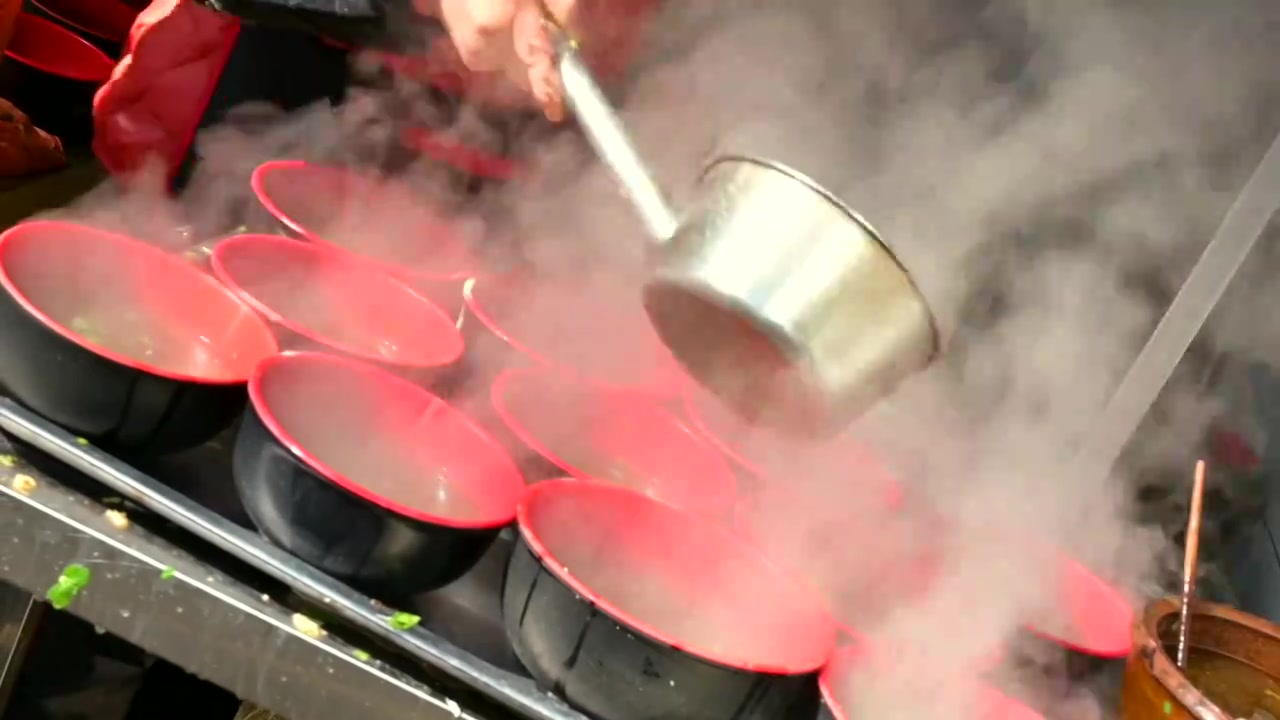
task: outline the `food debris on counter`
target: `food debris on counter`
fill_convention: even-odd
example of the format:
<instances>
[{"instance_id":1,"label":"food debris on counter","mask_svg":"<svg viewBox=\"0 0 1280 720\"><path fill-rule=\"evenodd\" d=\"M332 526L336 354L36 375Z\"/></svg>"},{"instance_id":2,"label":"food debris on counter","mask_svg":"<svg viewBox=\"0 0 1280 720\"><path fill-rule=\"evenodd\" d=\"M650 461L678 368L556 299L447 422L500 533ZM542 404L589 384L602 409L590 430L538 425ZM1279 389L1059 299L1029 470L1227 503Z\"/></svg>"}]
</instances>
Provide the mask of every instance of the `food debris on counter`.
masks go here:
<instances>
[{"instance_id":1,"label":"food debris on counter","mask_svg":"<svg viewBox=\"0 0 1280 720\"><path fill-rule=\"evenodd\" d=\"M88 585L92 577L91 569L81 564L71 564L64 569L55 583L46 593L45 597L52 607L59 610L63 610L70 606L75 599Z\"/></svg>"},{"instance_id":2,"label":"food debris on counter","mask_svg":"<svg viewBox=\"0 0 1280 720\"><path fill-rule=\"evenodd\" d=\"M34 477L24 474L15 474L11 481L11 487L16 491L25 496L29 495L37 489L38 484Z\"/></svg>"},{"instance_id":3,"label":"food debris on counter","mask_svg":"<svg viewBox=\"0 0 1280 720\"><path fill-rule=\"evenodd\" d=\"M355 649L352 654L356 659L362 662L369 662L371 659L371 655L366 651L359 649Z\"/></svg>"},{"instance_id":4,"label":"food debris on counter","mask_svg":"<svg viewBox=\"0 0 1280 720\"><path fill-rule=\"evenodd\" d=\"M104 516L115 529L123 531L128 529L130 526L129 518L125 512L118 510L109 509L104 512Z\"/></svg>"},{"instance_id":5,"label":"food debris on counter","mask_svg":"<svg viewBox=\"0 0 1280 720\"><path fill-rule=\"evenodd\" d=\"M15 468L18 462L18 458L11 454L0 454L0 467L7 468Z\"/></svg>"},{"instance_id":6,"label":"food debris on counter","mask_svg":"<svg viewBox=\"0 0 1280 720\"><path fill-rule=\"evenodd\" d=\"M319 639L323 637L327 634L318 622L300 613L295 613L292 617L292 623L295 629L310 638L315 639Z\"/></svg>"},{"instance_id":7,"label":"food debris on counter","mask_svg":"<svg viewBox=\"0 0 1280 720\"><path fill-rule=\"evenodd\" d=\"M162 580L171 580L176 574L176 568L170 566L163 569L160 576Z\"/></svg>"}]
</instances>

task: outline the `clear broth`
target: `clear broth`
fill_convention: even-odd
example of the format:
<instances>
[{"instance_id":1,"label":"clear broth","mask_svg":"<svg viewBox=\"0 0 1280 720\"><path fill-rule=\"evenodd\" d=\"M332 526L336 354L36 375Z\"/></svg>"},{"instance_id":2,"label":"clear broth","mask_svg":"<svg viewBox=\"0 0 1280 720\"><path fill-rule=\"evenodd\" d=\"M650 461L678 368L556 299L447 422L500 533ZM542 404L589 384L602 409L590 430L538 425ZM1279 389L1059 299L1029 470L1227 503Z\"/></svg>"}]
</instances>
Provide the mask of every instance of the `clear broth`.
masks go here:
<instances>
[{"instance_id":1,"label":"clear broth","mask_svg":"<svg viewBox=\"0 0 1280 720\"><path fill-rule=\"evenodd\" d=\"M1194 686L1212 702L1229 715L1246 720L1280 720L1280 682L1264 671L1241 660L1210 650L1194 648L1188 654L1185 674ZM1176 647L1168 646L1165 651L1172 657L1176 657Z\"/></svg>"},{"instance_id":2,"label":"clear broth","mask_svg":"<svg viewBox=\"0 0 1280 720\"><path fill-rule=\"evenodd\" d=\"M170 372L206 375L216 374L224 369L223 357L216 352L211 339L203 336L191 337L163 327L137 310L127 308L106 308L76 314L66 325L75 333L91 343L123 356Z\"/></svg>"}]
</instances>

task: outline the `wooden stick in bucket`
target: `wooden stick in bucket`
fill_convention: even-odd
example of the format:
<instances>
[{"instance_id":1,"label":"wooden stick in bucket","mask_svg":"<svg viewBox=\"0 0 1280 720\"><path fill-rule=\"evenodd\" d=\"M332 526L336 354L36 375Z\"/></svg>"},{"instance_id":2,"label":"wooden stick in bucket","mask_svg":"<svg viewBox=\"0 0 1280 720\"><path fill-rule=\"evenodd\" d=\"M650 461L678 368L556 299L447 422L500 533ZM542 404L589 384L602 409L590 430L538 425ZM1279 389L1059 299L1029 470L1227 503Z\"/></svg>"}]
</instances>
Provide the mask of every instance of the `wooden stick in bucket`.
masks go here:
<instances>
[{"instance_id":1,"label":"wooden stick in bucket","mask_svg":"<svg viewBox=\"0 0 1280 720\"><path fill-rule=\"evenodd\" d=\"M1201 460L1196 464L1194 481L1186 536L1177 657L1178 668L1185 669L1187 664L1190 614L1190 607L1193 597L1195 585L1205 477L1205 462Z\"/></svg>"}]
</instances>

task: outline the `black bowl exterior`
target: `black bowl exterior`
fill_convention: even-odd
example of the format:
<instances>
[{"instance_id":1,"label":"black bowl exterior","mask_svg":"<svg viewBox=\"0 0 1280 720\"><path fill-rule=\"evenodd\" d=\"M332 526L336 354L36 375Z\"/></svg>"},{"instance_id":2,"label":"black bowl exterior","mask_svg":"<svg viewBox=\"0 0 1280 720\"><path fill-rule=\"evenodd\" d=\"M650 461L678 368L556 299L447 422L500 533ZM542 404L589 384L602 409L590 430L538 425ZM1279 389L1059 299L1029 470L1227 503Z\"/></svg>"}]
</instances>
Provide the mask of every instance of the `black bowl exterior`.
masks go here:
<instances>
[{"instance_id":1,"label":"black bowl exterior","mask_svg":"<svg viewBox=\"0 0 1280 720\"><path fill-rule=\"evenodd\" d=\"M824 698L820 703L820 707L817 716L817 720L837 720L836 716Z\"/></svg>"},{"instance_id":2,"label":"black bowl exterior","mask_svg":"<svg viewBox=\"0 0 1280 720\"><path fill-rule=\"evenodd\" d=\"M53 75L20 62L12 57L0 54L0 96L14 104L17 108L30 117L35 126L57 137L67 146L87 145L93 134L92 102L99 83L73 80Z\"/></svg>"},{"instance_id":3,"label":"black bowl exterior","mask_svg":"<svg viewBox=\"0 0 1280 720\"><path fill-rule=\"evenodd\" d=\"M509 564L503 590L503 616L507 634L520 661L539 684L589 716L598 720L769 720L814 717L820 704L817 672L800 675L776 675L757 673L715 664L653 640L617 622L568 586L542 564L520 534Z\"/></svg>"},{"instance_id":4,"label":"black bowl exterior","mask_svg":"<svg viewBox=\"0 0 1280 720\"><path fill-rule=\"evenodd\" d=\"M247 384L216 385L192 383L159 377L118 363L98 355L66 339L36 319L5 292L0 292L0 382L10 396L57 424L103 448L128 455L164 454L189 449L209 440L231 425L247 404Z\"/></svg>"},{"instance_id":5,"label":"black bowl exterior","mask_svg":"<svg viewBox=\"0 0 1280 720\"><path fill-rule=\"evenodd\" d=\"M380 598L403 598L442 587L464 575L483 557L502 528L463 529L417 521L386 510L332 483L307 466L269 431L252 405L245 413L233 451L233 475L242 503L258 530L271 541L312 566Z\"/></svg>"}]
</instances>

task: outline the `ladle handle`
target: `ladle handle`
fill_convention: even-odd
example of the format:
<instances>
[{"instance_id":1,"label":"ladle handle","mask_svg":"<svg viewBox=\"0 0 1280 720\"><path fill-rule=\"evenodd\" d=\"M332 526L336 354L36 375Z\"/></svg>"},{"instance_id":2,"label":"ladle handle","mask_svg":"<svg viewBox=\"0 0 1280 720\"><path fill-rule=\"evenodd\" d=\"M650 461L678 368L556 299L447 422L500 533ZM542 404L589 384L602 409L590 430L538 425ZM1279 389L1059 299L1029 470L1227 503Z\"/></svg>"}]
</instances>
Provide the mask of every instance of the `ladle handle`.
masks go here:
<instances>
[{"instance_id":1,"label":"ladle handle","mask_svg":"<svg viewBox=\"0 0 1280 720\"><path fill-rule=\"evenodd\" d=\"M636 209L650 234L660 242L669 239L675 232L678 220L635 147L621 121L593 77L573 42L559 25L549 19L547 25L557 52L557 63L566 101L600 159L613 173L617 181Z\"/></svg>"}]
</instances>

